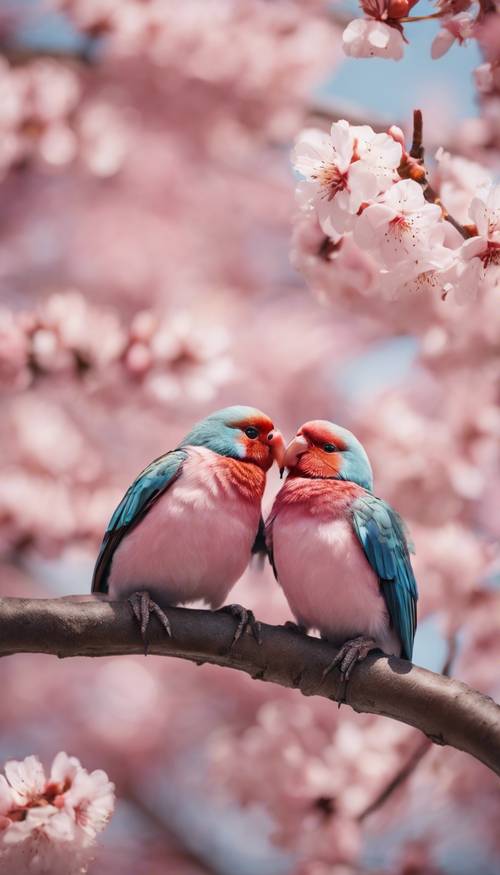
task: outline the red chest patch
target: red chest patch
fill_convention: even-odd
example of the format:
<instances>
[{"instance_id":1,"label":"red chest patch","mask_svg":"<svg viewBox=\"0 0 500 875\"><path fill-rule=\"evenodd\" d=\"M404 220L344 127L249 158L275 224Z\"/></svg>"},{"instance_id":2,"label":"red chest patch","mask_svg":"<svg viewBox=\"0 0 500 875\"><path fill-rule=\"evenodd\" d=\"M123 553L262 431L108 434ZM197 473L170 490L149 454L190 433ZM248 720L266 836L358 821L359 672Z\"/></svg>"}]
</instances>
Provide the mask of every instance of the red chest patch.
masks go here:
<instances>
[{"instance_id":1,"label":"red chest patch","mask_svg":"<svg viewBox=\"0 0 500 875\"><path fill-rule=\"evenodd\" d=\"M217 462L216 472L218 477L222 478L225 483L238 491L244 499L251 501L260 500L264 492L266 480L265 472L255 464L246 462L242 462L226 457L222 457Z\"/></svg>"},{"instance_id":2,"label":"red chest patch","mask_svg":"<svg viewBox=\"0 0 500 875\"><path fill-rule=\"evenodd\" d=\"M358 485L351 482L328 479L314 479L292 476L288 477L284 485L276 497L271 515L274 516L286 507L300 507L306 513L327 518L345 513L356 498L365 493L364 489Z\"/></svg>"}]
</instances>

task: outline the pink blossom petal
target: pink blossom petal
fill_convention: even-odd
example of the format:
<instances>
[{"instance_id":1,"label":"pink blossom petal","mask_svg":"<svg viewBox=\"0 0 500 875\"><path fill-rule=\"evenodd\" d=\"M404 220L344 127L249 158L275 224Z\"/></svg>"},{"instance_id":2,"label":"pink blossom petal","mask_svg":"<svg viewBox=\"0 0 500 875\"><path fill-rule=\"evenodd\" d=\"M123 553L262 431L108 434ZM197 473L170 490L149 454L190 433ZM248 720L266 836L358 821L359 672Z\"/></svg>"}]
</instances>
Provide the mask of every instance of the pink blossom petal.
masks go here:
<instances>
[{"instance_id":1,"label":"pink blossom petal","mask_svg":"<svg viewBox=\"0 0 500 875\"><path fill-rule=\"evenodd\" d=\"M455 41L455 37L447 28L441 28L433 40L431 47L431 57L434 59L438 59L448 52Z\"/></svg>"},{"instance_id":2,"label":"pink blossom petal","mask_svg":"<svg viewBox=\"0 0 500 875\"><path fill-rule=\"evenodd\" d=\"M345 54L352 57L364 58L371 57L381 57L399 60L404 56L404 42L402 34L398 29L391 27L383 22L366 19L355 19L349 23L343 33L343 46Z\"/></svg>"},{"instance_id":3,"label":"pink blossom petal","mask_svg":"<svg viewBox=\"0 0 500 875\"><path fill-rule=\"evenodd\" d=\"M396 214L393 208L385 204L374 204L363 211L356 221L353 232L354 239L359 246L370 248L374 246L378 246L378 236L381 229L385 229L390 221L394 218Z\"/></svg>"},{"instance_id":4,"label":"pink blossom petal","mask_svg":"<svg viewBox=\"0 0 500 875\"><path fill-rule=\"evenodd\" d=\"M384 196L384 202L392 207L397 211L411 212L419 210L425 206L427 202L425 201L422 186L413 180L409 179L400 181L389 189Z\"/></svg>"},{"instance_id":5,"label":"pink blossom petal","mask_svg":"<svg viewBox=\"0 0 500 875\"><path fill-rule=\"evenodd\" d=\"M79 760L75 757L70 757L64 752L59 752L54 759L51 770L50 777L50 783L63 783L67 780L73 780L78 771L82 768Z\"/></svg>"},{"instance_id":6,"label":"pink blossom petal","mask_svg":"<svg viewBox=\"0 0 500 875\"><path fill-rule=\"evenodd\" d=\"M21 804L43 793L46 785L46 779L44 769L38 757L34 756L28 756L22 761L8 761L5 765L4 769L6 777L17 799Z\"/></svg>"},{"instance_id":7,"label":"pink blossom petal","mask_svg":"<svg viewBox=\"0 0 500 875\"><path fill-rule=\"evenodd\" d=\"M14 797L11 788L6 779L3 775L0 775L0 815L5 815L10 811L14 804Z\"/></svg>"}]
</instances>

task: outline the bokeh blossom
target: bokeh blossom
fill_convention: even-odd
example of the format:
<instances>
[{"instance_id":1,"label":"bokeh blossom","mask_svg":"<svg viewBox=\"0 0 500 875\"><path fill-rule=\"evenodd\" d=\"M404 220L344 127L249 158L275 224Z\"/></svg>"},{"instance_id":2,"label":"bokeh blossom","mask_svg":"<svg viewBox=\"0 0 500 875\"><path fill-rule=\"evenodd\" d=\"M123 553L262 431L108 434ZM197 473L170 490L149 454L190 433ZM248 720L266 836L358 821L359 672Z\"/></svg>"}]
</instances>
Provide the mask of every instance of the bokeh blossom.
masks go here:
<instances>
[{"instance_id":1,"label":"bokeh blossom","mask_svg":"<svg viewBox=\"0 0 500 875\"><path fill-rule=\"evenodd\" d=\"M359 58L381 57L399 60L404 56L404 39L400 29L392 26L381 20L355 19L349 23L343 33L343 47L346 55Z\"/></svg>"},{"instance_id":2,"label":"bokeh blossom","mask_svg":"<svg viewBox=\"0 0 500 875\"><path fill-rule=\"evenodd\" d=\"M92 566L105 525L125 489L147 462L169 449L208 411L239 401L268 409L286 437L294 434L299 423L320 416L344 423L361 438L374 466L376 490L406 517L415 543L420 595L416 661L440 671L452 636L457 637L453 675L498 698L500 598L498 594L499 480L498 347L500 312L495 284L496 202L487 194L498 175L500 132L500 28L493 12L478 22L478 2L440 0L434 34L455 16L470 15L480 56L477 116L451 124L435 162L439 119L424 123L425 167L409 154L412 131L376 121L365 109L319 103L318 94L342 57L342 29L335 4L314 0L186 0L180 5L157 0L52 0L52 5L76 31L71 48L40 58L36 46L20 46L21 30L2 27L0 177L4 215L0 236L0 441L0 555L2 596L44 597L88 592ZM471 860L479 849L487 871L499 871L497 778L477 762L449 749L430 750L403 784L369 817L358 819L405 765L422 739L405 727L247 677L240 673L153 657L56 660L45 655L21 654L0 660L2 751L11 764L0 781L0 870L22 875L30 854L41 875L72 875L92 862L91 875L206 875L226 868L304 875L359 875L369 865L391 875L451 872L445 860ZM360 18L345 30L344 49L376 60L359 61L363 82L383 57L400 57L418 25L418 3L364 2ZM252 564L231 595L267 623L284 623L290 615L269 566ZM99 831L113 807L110 782L59 754L50 775L41 767L64 749L113 776L119 801L109 830ZM296 209L288 155L293 141L302 195ZM457 286L466 270L478 272L479 286L464 288L466 301L457 304ZM272 474L263 503L266 512L280 483ZM441 49L454 37L446 27ZM441 63L429 60L439 80Z\"/></svg>"},{"instance_id":3,"label":"bokeh blossom","mask_svg":"<svg viewBox=\"0 0 500 875\"><path fill-rule=\"evenodd\" d=\"M442 27L434 39L431 48L431 55L433 59L441 58L452 46L457 41L461 45L474 34L474 22L470 15L466 13L460 13L456 15L444 20Z\"/></svg>"},{"instance_id":4,"label":"bokeh blossom","mask_svg":"<svg viewBox=\"0 0 500 875\"><path fill-rule=\"evenodd\" d=\"M0 774L0 864L5 870L21 875L79 875L86 872L94 854L93 847L97 836L105 827L114 810L114 788L104 771L98 770L88 773L81 765L78 759L61 752L55 757L48 778L41 763L36 756L30 756L21 761L9 761L4 765L5 776Z\"/></svg>"},{"instance_id":5,"label":"bokeh blossom","mask_svg":"<svg viewBox=\"0 0 500 875\"><path fill-rule=\"evenodd\" d=\"M477 229L477 235L464 242L460 250L461 262L457 267L457 278L454 285L457 298L461 302L476 297L478 293L487 283L496 290L500 279L500 186L493 186L485 195L473 198L469 210L470 217Z\"/></svg>"},{"instance_id":6,"label":"bokeh blossom","mask_svg":"<svg viewBox=\"0 0 500 875\"><path fill-rule=\"evenodd\" d=\"M411 7L415 4L415 0L373 0L360 0L360 4L366 18L352 20L343 32L343 47L346 54L358 58L378 57L399 60L404 56L404 32L400 20L409 14Z\"/></svg>"}]
</instances>

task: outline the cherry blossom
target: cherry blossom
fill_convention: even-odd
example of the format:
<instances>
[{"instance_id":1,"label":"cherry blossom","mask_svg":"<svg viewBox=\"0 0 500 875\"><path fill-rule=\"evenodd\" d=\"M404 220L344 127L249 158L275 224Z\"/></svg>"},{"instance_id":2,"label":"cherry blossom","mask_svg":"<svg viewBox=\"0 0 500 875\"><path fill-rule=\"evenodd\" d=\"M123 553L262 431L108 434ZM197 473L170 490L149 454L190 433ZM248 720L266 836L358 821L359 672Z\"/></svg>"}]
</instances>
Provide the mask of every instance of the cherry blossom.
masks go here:
<instances>
[{"instance_id":1,"label":"cherry blossom","mask_svg":"<svg viewBox=\"0 0 500 875\"><path fill-rule=\"evenodd\" d=\"M452 46L456 41L461 45L473 36L475 23L473 19L469 14L462 12L444 21L442 27L434 39L431 48L431 55L433 59L437 59L443 56Z\"/></svg>"},{"instance_id":2,"label":"cherry blossom","mask_svg":"<svg viewBox=\"0 0 500 875\"><path fill-rule=\"evenodd\" d=\"M439 189L442 201L446 208L457 220L463 224L470 222L469 211L469 206L474 195L490 188L492 183L492 177L487 168L478 163L456 155L451 154L440 147L437 151L435 156L438 166Z\"/></svg>"},{"instance_id":3,"label":"cherry blossom","mask_svg":"<svg viewBox=\"0 0 500 875\"><path fill-rule=\"evenodd\" d=\"M65 872L69 875L86 872L93 855L92 847L98 833L103 830L112 814L114 806L114 788L103 771L87 772L76 758L61 752L54 759L48 779L38 757L30 756L21 761L10 761L5 764L5 778L0 776L0 802L2 813L0 828L0 863L8 866L19 875L31 874L46 875Z\"/></svg>"},{"instance_id":4,"label":"cherry blossom","mask_svg":"<svg viewBox=\"0 0 500 875\"><path fill-rule=\"evenodd\" d=\"M444 247L434 247L433 249L419 256L413 264L405 265L402 270L381 270L379 276L380 290L385 299L393 301L404 295L435 296L444 299L453 289L452 283L454 266L451 253Z\"/></svg>"},{"instance_id":5,"label":"cherry blossom","mask_svg":"<svg viewBox=\"0 0 500 875\"><path fill-rule=\"evenodd\" d=\"M396 170L401 159L402 152L400 144L387 134L376 134L370 126L351 126L344 120L332 124L330 135L313 129L305 131L297 141L293 155L294 168L307 180L298 186L298 199L303 208L315 208L322 228L326 234L341 234L353 224L354 217L363 202L371 200L390 186L396 178Z\"/></svg>"},{"instance_id":6,"label":"cherry blossom","mask_svg":"<svg viewBox=\"0 0 500 875\"><path fill-rule=\"evenodd\" d=\"M402 26L399 22L400 18L407 16L411 7L415 1L407 0L361 0L360 5L367 18L352 20L343 32L343 45L344 51L347 55L360 58L379 57L399 60L403 57L405 40Z\"/></svg>"},{"instance_id":7,"label":"cherry blossom","mask_svg":"<svg viewBox=\"0 0 500 875\"><path fill-rule=\"evenodd\" d=\"M397 27L388 24L381 20L355 19L348 24L343 33L343 47L346 55L359 58L380 57L396 60L400 60L404 53L404 41L402 30Z\"/></svg>"},{"instance_id":8,"label":"cherry blossom","mask_svg":"<svg viewBox=\"0 0 500 875\"><path fill-rule=\"evenodd\" d=\"M484 288L486 282L492 287L497 287L500 279L500 186L492 186L485 195L473 198L469 212L471 218L477 227L478 235L464 242L460 250L460 261L457 267L457 277L454 284L455 292L458 301L463 302L476 297L479 291Z\"/></svg>"},{"instance_id":9,"label":"cherry blossom","mask_svg":"<svg viewBox=\"0 0 500 875\"><path fill-rule=\"evenodd\" d=\"M402 262L415 263L418 257L439 247L443 252L443 267L446 266L446 251L443 246L444 232L441 209L438 205L426 202L421 186L410 179L397 182L375 203L363 210L354 227L354 239L361 247L374 251L384 267L393 269Z\"/></svg>"},{"instance_id":10,"label":"cherry blossom","mask_svg":"<svg viewBox=\"0 0 500 875\"><path fill-rule=\"evenodd\" d=\"M40 63L35 46L19 50L17 30L2 29L2 46L13 60L0 64L0 173L4 214L0 247L0 359L2 468L0 480L0 555L2 595L36 597L88 592L93 560L112 510L143 465L177 444L196 418L236 400L268 409L286 435L317 414L344 423L362 439L373 463L377 490L406 517L416 546L416 568L421 592L416 660L427 665L448 634L458 634L453 674L498 698L500 600L497 593L499 524L498 305L492 242L473 199L484 201L498 170L500 85L498 16L486 14L473 30L483 60L476 76L480 91L477 116L450 125L445 138L431 113L424 114L425 164L410 155L409 106L385 134L373 134L370 107L329 106L317 96L340 62L342 35L335 6L322 0L190 0L174 5L161 0L53 0L78 33L74 48ZM216 848L234 870L262 870L247 855L265 837L279 870L301 875L351 875L365 870L377 842L387 857L378 869L401 875L419 868L434 873L447 852L470 861L478 847L492 858L484 867L498 871L498 794L494 776L462 754L436 748L371 817L357 819L406 763L420 739L402 727L231 672L151 657L60 661L25 653L1 661L2 746L7 758L39 755L0 776L0 869L11 875L81 875L93 854L92 875L206 874L222 866L209 855ZM397 57L418 28L418 5L395 1L364 4L361 19L349 26L351 51ZM268 566L251 565L233 595L265 622L284 623L290 615ZM416 252L405 233L386 247L381 226L355 241L379 206L414 229ZM68 749L115 778L120 798L111 831L100 831L112 807L108 780L60 754L48 775L39 764ZM297 173L305 179L303 206L295 215L287 152L298 133ZM457 304L455 286L470 263L480 266L475 300ZM435 27L462 13L477 17L478 2L440 0ZM279 487L277 475L269 478L264 511ZM301 137L300 129L324 124L326 131ZM348 187L335 193L330 186L345 175ZM360 66L364 82L379 60ZM410 840L403 835L401 814L412 826ZM450 151L431 159L442 138ZM358 126L336 121L351 112ZM399 193L415 193L413 210ZM473 243L481 252L464 260Z\"/></svg>"}]
</instances>

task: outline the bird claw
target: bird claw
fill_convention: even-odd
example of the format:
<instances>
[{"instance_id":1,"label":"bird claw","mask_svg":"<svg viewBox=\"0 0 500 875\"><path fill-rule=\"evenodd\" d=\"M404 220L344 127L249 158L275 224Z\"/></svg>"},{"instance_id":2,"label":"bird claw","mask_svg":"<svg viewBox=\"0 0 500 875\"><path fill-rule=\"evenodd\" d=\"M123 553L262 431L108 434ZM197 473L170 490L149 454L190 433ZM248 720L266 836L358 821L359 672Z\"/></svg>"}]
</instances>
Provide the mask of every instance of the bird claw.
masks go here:
<instances>
[{"instance_id":1,"label":"bird claw","mask_svg":"<svg viewBox=\"0 0 500 875\"><path fill-rule=\"evenodd\" d=\"M339 700L339 707L345 701L345 697L347 690L347 685L353 669L356 664L366 658L369 652L377 648L377 645L373 639L364 636L360 636L344 643L333 660L327 665L322 674L322 681L324 681L330 672L338 666L344 686L342 697Z\"/></svg>"},{"instance_id":2,"label":"bird claw","mask_svg":"<svg viewBox=\"0 0 500 875\"><path fill-rule=\"evenodd\" d=\"M231 650L237 642L249 628L257 644L262 645L261 632L261 623L257 621L252 611L245 608L238 604L231 604L221 608L220 612L227 613L234 617L238 620L237 626L229 649Z\"/></svg>"},{"instance_id":3,"label":"bird claw","mask_svg":"<svg viewBox=\"0 0 500 875\"><path fill-rule=\"evenodd\" d=\"M160 606L152 599L147 591L139 591L131 595L127 600L132 610L132 612L139 625L144 645L144 652L146 656L148 652L148 641L147 632L151 615L155 615L163 627L168 637L171 638L172 634L170 622L167 616Z\"/></svg>"}]
</instances>

